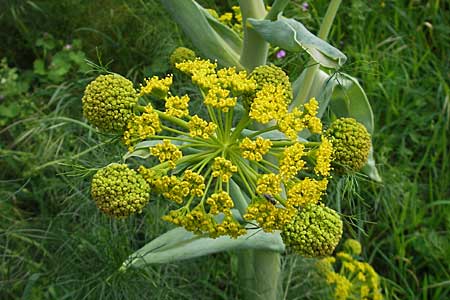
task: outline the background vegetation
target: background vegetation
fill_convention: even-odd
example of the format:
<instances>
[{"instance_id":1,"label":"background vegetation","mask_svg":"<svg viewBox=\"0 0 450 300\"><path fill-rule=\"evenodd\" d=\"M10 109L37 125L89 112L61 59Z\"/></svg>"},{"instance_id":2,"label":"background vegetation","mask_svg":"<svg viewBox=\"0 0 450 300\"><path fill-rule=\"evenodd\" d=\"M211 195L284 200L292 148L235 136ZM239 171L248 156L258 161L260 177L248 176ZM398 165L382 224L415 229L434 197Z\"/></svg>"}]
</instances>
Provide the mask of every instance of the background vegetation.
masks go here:
<instances>
[{"instance_id":1,"label":"background vegetation","mask_svg":"<svg viewBox=\"0 0 450 300\"><path fill-rule=\"evenodd\" d=\"M87 83L105 68L123 74L138 83L146 76L168 72L168 55L176 46L189 44L180 31L159 6L157 0L35 1L5 0L0 5L0 84L0 299L239 299L235 254L225 253L199 259L149 267L145 270L118 273L117 269L127 256L146 242L170 228L157 217L167 209L162 202L154 201L143 214L124 221L111 220L98 212L89 196L89 180L96 169L114 160L119 161L123 148L114 136L101 135L85 123L81 111L81 96ZM330 37L331 42L342 49L350 59L343 71L360 79L372 103L376 117L375 156L384 183L369 182L359 175L335 179L327 201L346 216L346 234L361 241L364 249L363 258L370 262L383 277L384 292L387 299L450 299L450 190L449 135L450 113L449 94L450 4L444 1L360 1L344 1ZM286 255L283 261L284 272L283 291L286 299L323 299L318 282L311 270L312 261ZM293 0L286 14L301 20L315 33L328 1L312 1L305 12L301 1ZM272 52L271 60L295 76L304 68L306 57L291 55L278 60ZM201 3L225 12L236 2L207 0Z\"/></svg>"}]
</instances>

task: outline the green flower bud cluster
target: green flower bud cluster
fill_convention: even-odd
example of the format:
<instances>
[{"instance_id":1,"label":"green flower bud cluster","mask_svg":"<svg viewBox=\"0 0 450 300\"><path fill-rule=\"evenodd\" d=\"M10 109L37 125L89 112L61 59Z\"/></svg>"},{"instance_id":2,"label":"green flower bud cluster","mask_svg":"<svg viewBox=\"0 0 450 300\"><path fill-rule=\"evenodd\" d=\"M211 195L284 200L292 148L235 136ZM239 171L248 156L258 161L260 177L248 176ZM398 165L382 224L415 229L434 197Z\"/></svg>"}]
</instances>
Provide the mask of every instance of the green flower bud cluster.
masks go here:
<instances>
[{"instance_id":1,"label":"green flower bud cluster","mask_svg":"<svg viewBox=\"0 0 450 300\"><path fill-rule=\"evenodd\" d=\"M290 103L293 97L291 84L289 78L285 72L281 68L274 65L264 65L255 68L249 76L256 81L257 87L257 91L262 89L264 85L271 84L276 86L281 85L283 89L286 103Z\"/></svg>"},{"instance_id":2,"label":"green flower bud cluster","mask_svg":"<svg viewBox=\"0 0 450 300\"><path fill-rule=\"evenodd\" d=\"M334 161L338 165L334 168L338 171L343 171L345 167L352 171L359 171L365 164L367 162L371 146L371 137L367 130L363 125L352 118L339 118L333 122L327 131L326 135L332 143L334 152L333 151Z\"/></svg>"},{"instance_id":3,"label":"green flower bud cluster","mask_svg":"<svg viewBox=\"0 0 450 300\"><path fill-rule=\"evenodd\" d=\"M128 122L133 115L133 108L138 101L138 97L131 81L117 74L110 74L99 76L86 87L82 100L83 112L88 121L103 131L110 132L122 132L125 128Z\"/></svg>"},{"instance_id":4,"label":"green flower bud cluster","mask_svg":"<svg viewBox=\"0 0 450 300\"><path fill-rule=\"evenodd\" d=\"M179 47L174 50L170 56L169 60L171 67L175 69L176 64L179 63L186 61L191 61L196 59L196 53L192 50L188 48L184 47Z\"/></svg>"},{"instance_id":5,"label":"green flower bud cluster","mask_svg":"<svg viewBox=\"0 0 450 300\"><path fill-rule=\"evenodd\" d=\"M298 254L307 257L317 257L330 255L334 250L341 238L343 230L343 223L338 214L333 210L322 205L315 205L311 204L304 207L285 227L281 233L285 245Z\"/></svg>"},{"instance_id":6,"label":"green flower bud cluster","mask_svg":"<svg viewBox=\"0 0 450 300\"><path fill-rule=\"evenodd\" d=\"M344 243L343 245L344 251L352 255L360 255L362 250L361 244L358 241L354 239L347 239Z\"/></svg>"},{"instance_id":7,"label":"green flower bud cluster","mask_svg":"<svg viewBox=\"0 0 450 300\"><path fill-rule=\"evenodd\" d=\"M150 187L143 177L135 171L131 169L125 164L112 164L99 170L93 177L91 187L91 194L99 209L103 212L113 217L119 218L123 218L137 212L140 213L149 200L149 195Z\"/></svg>"}]
</instances>

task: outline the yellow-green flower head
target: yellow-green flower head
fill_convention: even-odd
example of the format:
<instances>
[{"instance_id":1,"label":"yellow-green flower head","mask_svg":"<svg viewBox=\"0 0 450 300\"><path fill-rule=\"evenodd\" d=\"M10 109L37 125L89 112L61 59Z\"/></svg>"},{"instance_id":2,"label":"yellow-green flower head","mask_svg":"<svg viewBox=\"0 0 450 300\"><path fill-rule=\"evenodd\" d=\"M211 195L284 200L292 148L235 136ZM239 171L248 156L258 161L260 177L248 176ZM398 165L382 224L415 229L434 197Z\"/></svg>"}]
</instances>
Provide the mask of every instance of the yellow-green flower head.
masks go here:
<instances>
[{"instance_id":1,"label":"yellow-green flower head","mask_svg":"<svg viewBox=\"0 0 450 300\"><path fill-rule=\"evenodd\" d=\"M371 145L371 137L367 130L363 125L352 118L339 118L333 122L327 131L326 135L332 143L334 151L333 154L335 163L337 163L336 169L343 171L343 165L351 171L359 171L365 164L367 162Z\"/></svg>"},{"instance_id":2,"label":"yellow-green flower head","mask_svg":"<svg viewBox=\"0 0 450 300\"><path fill-rule=\"evenodd\" d=\"M84 115L89 122L103 131L110 132L122 132L130 119L133 115L133 108L138 101L138 97L131 81L117 74L109 74L99 76L86 87L82 101Z\"/></svg>"},{"instance_id":3,"label":"yellow-green flower head","mask_svg":"<svg viewBox=\"0 0 450 300\"><path fill-rule=\"evenodd\" d=\"M99 209L106 214L118 218L123 218L135 213L140 213L149 200L149 194L150 188L148 184L141 175L124 164L112 164L99 170L93 177L91 185L91 194Z\"/></svg>"},{"instance_id":4,"label":"yellow-green flower head","mask_svg":"<svg viewBox=\"0 0 450 300\"><path fill-rule=\"evenodd\" d=\"M242 140L242 141L239 146L243 157L250 160L256 161L260 161L262 160L264 155L269 151L273 143L269 140L261 137L257 137L255 141L253 141L249 138L247 137Z\"/></svg>"},{"instance_id":5,"label":"yellow-green flower head","mask_svg":"<svg viewBox=\"0 0 450 300\"><path fill-rule=\"evenodd\" d=\"M283 91L283 98L288 105L292 100L293 95L292 94L292 89L291 84L289 78L285 72L279 67L274 65L265 65L257 67L251 72L250 77L256 81L256 86L257 90L261 90L265 85L270 85L281 86Z\"/></svg>"},{"instance_id":6,"label":"yellow-green flower head","mask_svg":"<svg viewBox=\"0 0 450 300\"><path fill-rule=\"evenodd\" d=\"M334 250L341 238L343 229L343 224L338 214L333 210L322 205L307 205L301 209L297 215L292 218L291 222L284 227L281 234L285 245L298 254L307 257L317 257L330 255Z\"/></svg>"},{"instance_id":7,"label":"yellow-green flower head","mask_svg":"<svg viewBox=\"0 0 450 300\"><path fill-rule=\"evenodd\" d=\"M345 251L350 254L353 255L360 255L362 250L361 244L357 240L353 239L348 239L344 242L343 246Z\"/></svg>"},{"instance_id":8,"label":"yellow-green flower head","mask_svg":"<svg viewBox=\"0 0 450 300\"><path fill-rule=\"evenodd\" d=\"M186 61L191 61L196 59L196 53L192 50L188 48L184 47L179 47L174 50L170 56L169 61L172 68L175 68L176 64L179 63Z\"/></svg>"}]
</instances>

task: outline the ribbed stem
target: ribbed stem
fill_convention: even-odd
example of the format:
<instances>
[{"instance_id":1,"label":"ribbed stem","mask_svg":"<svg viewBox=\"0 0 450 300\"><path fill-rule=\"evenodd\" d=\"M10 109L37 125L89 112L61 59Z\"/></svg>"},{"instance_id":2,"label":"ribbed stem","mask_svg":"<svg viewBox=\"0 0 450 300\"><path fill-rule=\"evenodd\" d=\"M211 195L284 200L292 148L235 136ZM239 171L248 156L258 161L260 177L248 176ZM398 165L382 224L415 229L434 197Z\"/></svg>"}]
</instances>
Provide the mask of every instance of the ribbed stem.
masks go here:
<instances>
[{"instance_id":1,"label":"ribbed stem","mask_svg":"<svg viewBox=\"0 0 450 300\"><path fill-rule=\"evenodd\" d=\"M305 103L309 94L316 72L320 69L320 64L316 63L313 59L310 59L308 63L309 67L306 71L304 79L300 90L297 96L294 100L292 106L296 107ZM327 11L325 15L318 34L318 37L326 41L335 17L342 0L332 0L328 7Z\"/></svg>"},{"instance_id":2,"label":"ribbed stem","mask_svg":"<svg viewBox=\"0 0 450 300\"><path fill-rule=\"evenodd\" d=\"M266 16L266 12L263 0L240 0L239 3L243 19L244 31L244 38L242 51L240 60L241 65L250 73L255 67L266 64L267 55L269 46L267 42L254 30L245 25L248 18L262 19Z\"/></svg>"},{"instance_id":3,"label":"ribbed stem","mask_svg":"<svg viewBox=\"0 0 450 300\"><path fill-rule=\"evenodd\" d=\"M240 274L239 273L243 299L246 300L275 300L279 299L280 256L278 252L263 250L243 250L238 253Z\"/></svg>"}]
</instances>

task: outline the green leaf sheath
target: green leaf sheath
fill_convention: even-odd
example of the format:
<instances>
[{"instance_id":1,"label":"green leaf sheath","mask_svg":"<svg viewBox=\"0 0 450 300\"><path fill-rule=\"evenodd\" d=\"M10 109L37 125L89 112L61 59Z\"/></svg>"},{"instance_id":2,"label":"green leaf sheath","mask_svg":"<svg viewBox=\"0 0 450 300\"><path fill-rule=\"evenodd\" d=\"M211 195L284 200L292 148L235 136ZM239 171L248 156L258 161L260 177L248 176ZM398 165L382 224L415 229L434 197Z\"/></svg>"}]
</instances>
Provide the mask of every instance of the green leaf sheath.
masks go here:
<instances>
[{"instance_id":1,"label":"green leaf sheath","mask_svg":"<svg viewBox=\"0 0 450 300\"><path fill-rule=\"evenodd\" d=\"M286 18L280 15L276 21L265 20L249 19L248 20L254 30L258 32L263 38L273 45L275 45L292 52L306 51L315 61L324 67L337 69L344 64L347 58L341 51L316 36L307 30L304 25L294 19Z\"/></svg>"},{"instance_id":2,"label":"green leaf sheath","mask_svg":"<svg viewBox=\"0 0 450 300\"><path fill-rule=\"evenodd\" d=\"M358 82L356 78L350 76L344 73L340 73L333 76L333 79L336 83L332 95L330 104L333 112L339 117L352 117L365 126L370 134L373 134L374 130L374 118L372 109L367 97L363 89Z\"/></svg>"},{"instance_id":3,"label":"green leaf sheath","mask_svg":"<svg viewBox=\"0 0 450 300\"><path fill-rule=\"evenodd\" d=\"M208 20L205 16L203 9L193 0L161 0L161 3L183 30L193 43L205 57L212 59L217 59L219 63L224 66L235 66L239 69L242 69L239 59L239 53L235 51L239 43L229 32L225 35L226 30L221 26L220 33L227 37L225 39L214 29L219 27L217 23L213 28Z\"/></svg>"},{"instance_id":4,"label":"green leaf sheath","mask_svg":"<svg viewBox=\"0 0 450 300\"><path fill-rule=\"evenodd\" d=\"M278 233L266 233L259 229L248 229L248 233L236 239L231 238L227 236L223 236L215 239L198 236L182 228L176 228L158 237L128 257L121 268L121 270L125 270L130 267L144 267L148 264L160 263L164 263L193 258L224 251L236 249L249 249L268 250L272 252L283 252L285 249L281 237Z\"/></svg>"},{"instance_id":5,"label":"green leaf sheath","mask_svg":"<svg viewBox=\"0 0 450 300\"><path fill-rule=\"evenodd\" d=\"M243 42L240 36L234 31L227 26L220 22L208 12L208 11L198 4L197 5L198 9L202 12L207 20L211 26L216 32L233 50L236 54L240 54L243 46Z\"/></svg>"}]
</instances>

